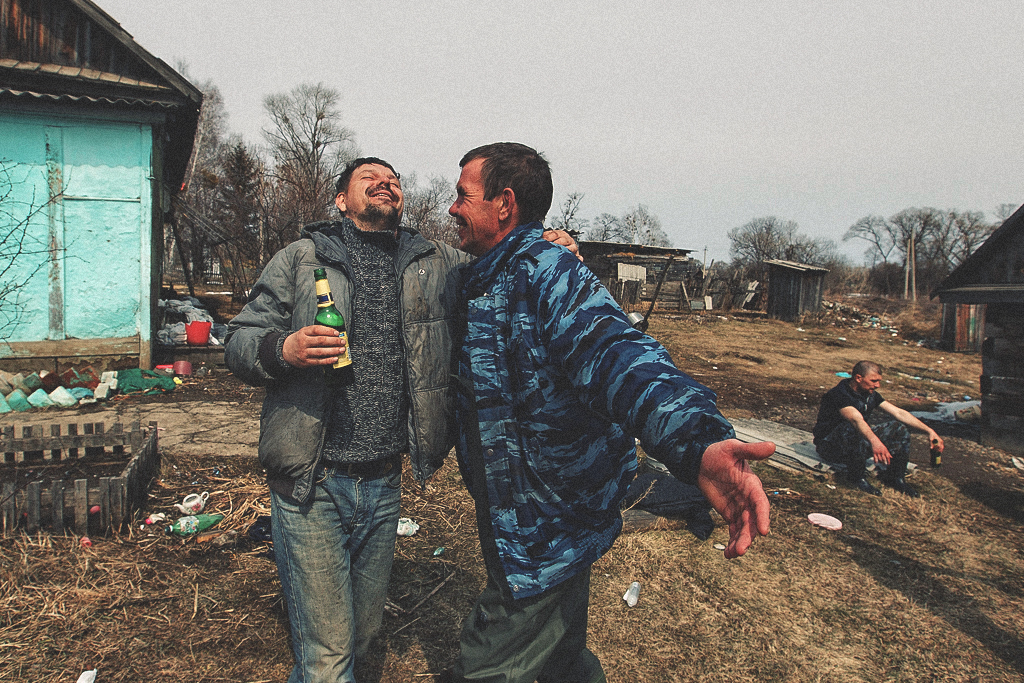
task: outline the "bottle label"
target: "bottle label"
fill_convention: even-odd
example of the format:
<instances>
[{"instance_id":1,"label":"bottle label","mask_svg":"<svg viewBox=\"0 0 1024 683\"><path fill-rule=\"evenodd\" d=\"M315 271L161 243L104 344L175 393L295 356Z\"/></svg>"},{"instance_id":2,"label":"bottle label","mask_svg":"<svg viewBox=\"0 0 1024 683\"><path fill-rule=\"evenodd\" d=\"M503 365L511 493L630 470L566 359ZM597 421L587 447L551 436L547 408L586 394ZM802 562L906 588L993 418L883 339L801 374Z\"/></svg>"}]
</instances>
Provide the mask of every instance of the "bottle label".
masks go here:
<instances>
[{"instance_id":1,"label":"bottle label","mask_svg":"<svg viewBox=\"0 0 1024 683\"><path fill-rule=\"evenodd\" d=\"M317 302L318 307L324 307L333 305L333 300L328 282L325 278L322 280L316 280L315 284L316 288Z\"/></svg>"},{"instance_id":2,"label":"bottle label","mask_svg":"<svg viewBox=\"0 0 1024 683\"><path fill-rule=\"evenodd\" d=\"M195 533L198 529L198 519L194 516L187 516L189 517L184 517L179 520L180 526L180 533L187 534Z\"/></svg>"},{"instance_id":3,"label":"bottle label","mask_svg":"<svg viewBox=\"0 0 1024 683\"><path fill-rule=\"evenodd\" d=\"M332 367L335 369L339 369L351 365L352 361L348 348L347 332L341 331L339 335L339 340L345 342L346 348L344 354L340 355L338 359Z\"/></svg>"}]
</instances>

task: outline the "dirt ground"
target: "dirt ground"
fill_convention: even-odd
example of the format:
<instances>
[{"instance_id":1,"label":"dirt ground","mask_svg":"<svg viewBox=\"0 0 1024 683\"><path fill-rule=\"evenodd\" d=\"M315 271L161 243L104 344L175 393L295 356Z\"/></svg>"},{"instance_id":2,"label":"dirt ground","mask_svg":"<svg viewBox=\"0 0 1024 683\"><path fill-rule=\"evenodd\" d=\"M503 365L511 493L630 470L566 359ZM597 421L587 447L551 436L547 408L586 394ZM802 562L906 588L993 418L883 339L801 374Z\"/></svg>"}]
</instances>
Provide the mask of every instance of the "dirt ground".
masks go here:
<instances>
[{"instance_id":1,"label":"dirt ground","mask_svg":"<svg viewBox=\"0 0 1024 683\"><path fill-rule=\"evenodd\" d=\"M980 446L976 424L937 425L948 446L940 469L930 469L924 436L914 435L912 460L921 467L912 479L925 495L914 501L889 491L874 499L826 480L757 466L773 504L772 532L741 559L726 563L712 545L728 537L720 519L711 540L702 543L682 528L627 535L594 568L589 640L612 681L1016 681L1024 679L1024 478L1004 451ZM209 509L229 515L222 525L239 533L225 546L173 538L136 526L81 549L76 539L14 534L1 538L0 680L68 681L87 668L99 667L98 681L284 681L290 668L287 621L269 545L246 532L270 507L255 455L262 390L247 387L222 370L162 396L122 398L100 407L20 415L18 423L158 420L163 466L147 512L173 513L172 504L191 492L211 491ZM979 397L980 356L931 349L937 316L934 306L908 310L886 301L848 300L811 320L789 323L733 314L655 315L649 332L665 344L679 366L716 391L725 416L769 419L809 431L822 393L858 360L869 358L883 365L883 396L909 410L927 410L937 403ZM424 491L406 477L402 512L422 524L417 536L399 539L382 642L367 681L429 681L454 658L461 621L483 584L472 506L451 461ZM825 532L806 523L807 512L829 512L844 522L842 533ZM620 599L632 579L642 582L641 603L630 611Z\"/></svg>"}]
</instances>

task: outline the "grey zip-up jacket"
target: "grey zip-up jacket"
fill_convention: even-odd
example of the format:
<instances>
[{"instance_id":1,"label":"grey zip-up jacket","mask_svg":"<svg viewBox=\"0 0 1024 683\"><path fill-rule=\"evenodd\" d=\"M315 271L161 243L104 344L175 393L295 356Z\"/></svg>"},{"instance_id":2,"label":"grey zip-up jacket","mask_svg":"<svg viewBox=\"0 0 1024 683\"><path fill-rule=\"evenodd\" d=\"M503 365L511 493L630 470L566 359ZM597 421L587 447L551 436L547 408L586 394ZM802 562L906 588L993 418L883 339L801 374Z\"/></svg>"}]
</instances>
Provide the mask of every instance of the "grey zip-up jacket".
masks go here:
<instances>
[{"instance_id":1,"label":"grey zip-up jacket","mask_svg":"<svg viewBox=\"0 0 1024 683\"><path fill-rule=\"evenodd\" d=\"M313 473L321 457L325 431L325 417L333 401L320 368L281 370L268 354L276 353L276 339L313 323L317 310L313 270L325 267L334 300L347 321L361 313L352 309L351 265L345 244L321 231L331 227L332 221L307 225L301 239L285 247L272 258L253 287L248 305L230 322L224 357L230 370L245 382L268 389L262 412L258 454L273 490L301 502L307 501L313 488ZM459 288L458 266L472 257L445 244L426 239L417 232L404 227L399 230L395 261L399 290L401 330L406 355L405 380L409 394L408 441L414 476L422 483L439 468L454 442L450 383L453 323Z\"/></svg>"}]
</instances>

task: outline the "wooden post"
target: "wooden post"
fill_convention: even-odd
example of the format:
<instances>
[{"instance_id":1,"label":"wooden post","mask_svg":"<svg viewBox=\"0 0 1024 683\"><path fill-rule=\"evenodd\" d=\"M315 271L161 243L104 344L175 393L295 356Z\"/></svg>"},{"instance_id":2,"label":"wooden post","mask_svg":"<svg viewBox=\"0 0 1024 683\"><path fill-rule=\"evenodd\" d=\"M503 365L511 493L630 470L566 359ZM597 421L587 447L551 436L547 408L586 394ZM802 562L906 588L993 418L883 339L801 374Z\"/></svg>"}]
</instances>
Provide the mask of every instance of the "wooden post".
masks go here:
<instances>
[{"instance_id":1,"label":"wooden post","mask_svg":"<svg viewBox=\"0 0 1024 683\"><path fill-rule=\"evenodd\" d=\"M2 511L3 525L4 532L13 531L16 525L16 513L15 486L13 482L4 482L0 491L0 511Z\"/></svg>"},{"instance_id":2,"label":"wooden post","mask_svg":"<svg viewBox=\"0 0 1024 683\"><path fill-rule=\"evenodd\" d=\"M85 535L88 530L88 481L85 479L76 479L74 483L75 511L75 533Z\"/></svg>"},{"instance_id":3,"label":"wooden post","mask_svg":"<svg viewBox=\"0 0 1024 683\"><path fill-rule=\"evenodd\" d=\"M64 500L65 482L61 479L57 479L52 483L51 492L51 499L53 526L55 534L63 535L65 531L64 524Z\"/></svg>"},{"instance_id":4,"label":"wooden post","mask_svg":"<svg viewBox=\"0 0 1024 683\"><path fill-rule=\"evenodd\" d=\"M51 437L55 437L55 441L51 445L59 446L50 450L50 459L54 461L60 461L62 458L62 449L59 445L59 438L61 435L61 428L59 424L51 424L50 428Z\"/></svg>"},{"instance_id":5,"label":"wooden post","mask_svg":"<svg viewBox=\"0 0 1024 683\"><path fill-rule=\"evenodd\" d=\"M15 438L15 428L12 426L2 427L2 436L4 441L9 443ZM14 461L15 453L13 451L4 453L4 462L10 462Z\"/></svg>"},{"instance_id":6,"label":"wooden post","mask_svg":"<svg viewBox=\"0 0 1024 683\"><path fill-rule=\"evenodd\" d=\"M110 518L111 498L110 491L111 477L100 477L99 482L100 528L106 530L110 524Z\"/></svg>"},{"instance_id":7,"label":"wooden post","mask_svg":"<svg viewBox=\"0 0 1024 683\"><path fill-rule=\"evenodd\" d=\"M28 484L26 488L26 504L27 522L26 526L29 533L33 533L39 530L40 526L41 490L41 482L37 481L33 481Z\"/></svg>"},{"instance_id":8,"label":"wooden post","mask_svg":"<svg viewBox=\"0 0 1024 683\"><path fill-rule=\"evenodd\" d=\"M78 427L77 423L67 424L67 432L70 442L76 444L80 442L78 435ZM72 447L67 449L69 459L70 458L77 458L79 452L77 447Z\"/></svg>"}]
</instances>

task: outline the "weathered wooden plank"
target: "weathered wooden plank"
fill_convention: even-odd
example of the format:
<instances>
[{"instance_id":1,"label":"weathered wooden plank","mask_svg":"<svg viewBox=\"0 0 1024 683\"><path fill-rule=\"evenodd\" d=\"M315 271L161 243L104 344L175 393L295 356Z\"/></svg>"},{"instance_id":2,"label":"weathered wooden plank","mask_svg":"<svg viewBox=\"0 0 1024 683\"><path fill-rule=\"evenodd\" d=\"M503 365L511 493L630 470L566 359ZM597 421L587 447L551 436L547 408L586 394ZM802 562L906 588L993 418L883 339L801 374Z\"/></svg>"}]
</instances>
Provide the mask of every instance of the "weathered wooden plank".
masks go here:
<instances>
[{"instance_id":1,"label":"weathered wooden plank","mask_svg":"<svg viewBox=\"0 0 1024 683\"><path fill-rule=\"evenodd\" d=\"M100 356L137 355L140 351L140 340L138 336L130 337L95 339L74 339L28 342L15 342L5 343L4 353L6 357L14 358L27 357L51 357Z\"/></svg>"},{"instance_id":2,"label":"weathered wooden plank","mask_svg":"<svg viewBox=\"0 0 1024 683\"><path fill-rule=\"evenodd\" d=\"M88 482L84 479L76 479L74 483L74 501L75 523L75 533L85 535L88 531Z\"/></svg>"},{"instance_id":3,"label":"weathered wooden plank","mask_svg":"<svg viewBox=\"0 0 1024 683\"><path fill-rule=\"evenodd\" d=\"M57 479L53 482L51 488L51 502L52 522L54 533L59 535L63 535L65 530L64 525L64 498L65 484L64 480Z\"/></svg>"},{"instance_id":4,"label":"weathered wooden plank","mask_svg":"<svg viewBox=\"0 0 1024 683\"><path fill-rule=\"evenodd\" d=\"M133 421L130 426L130 443L133 456L139 454L142 449L144 441L144 436L140 427L140 421Z\"/></svg>"},{"instance_id":5,"label":"weathered wooden plank","mask_svg":"<svg viewBox=\"0 0 1024 683\"><path fill-rule=\"evenodd\" d=\"M4 462L13 462L15 459L15 454L13 450L8 448L6 444L14 439L15 431L13 426L7 426L0 429L0 443L3 443L4 457Z\"/></svg>"},{"instance_id":6,"label":"weathered wooden plank","mask_svg":"<svg viewBox=\"0 0 1024 683\"><path fill-rule=\"evenodd\" d=\"M116 530L120 530L124 521L126 513L125 503L126 497L125 498L126 481L124 477L119 477L111 479L110 496L111 501L110 510L110 528Z\"/></svg>"},{"instance_id":7,"label":"weathered wooden plank","mask_svg":"<svg viewBox=\"0 0 1024 683\"><path fill-rule=\"evenodd\" d=\"M39 530L40 526L41 506L41 481L32 481L26 487L25 492L26 528L29 533L34 533Z\"/></svg>"},{"instance_id":8,"label":"weathered wooden plank","mask_svg":"<svg viewBox=\"0 0 1024 683\"><path fill-rule=\"evenodd\" d=\"M69 458L78 458L78 450L79 446L72 442L77 439L78 431L78 427L77 423L67 424L67 435L71 443L67 446L68 454Z\"/></svg>"},{"instance_id":9,"label":"weathered wooden plank","mask_svg":"<svg viewBox=\"0 0 1024 683\"><path fill-rule=\"evenodd\" d=\"M16 511L15 486L13 482L4 482L0 488L0 513L2 513L3 529L5 533L14 530L16 523Z\"/></svg>"},{"instance_id":10,"label":"weathered wooden plank","mask_svg":"<svg viewBox=\"0 0 1024 683\"><path fill-rule=\"evenodd\" d=\"M99 480L99 494L100 516L100 528L107 529L110 524L110 517L111 497L110 493L111 477L101 477Z\"/></svg>"}]
</instances>

